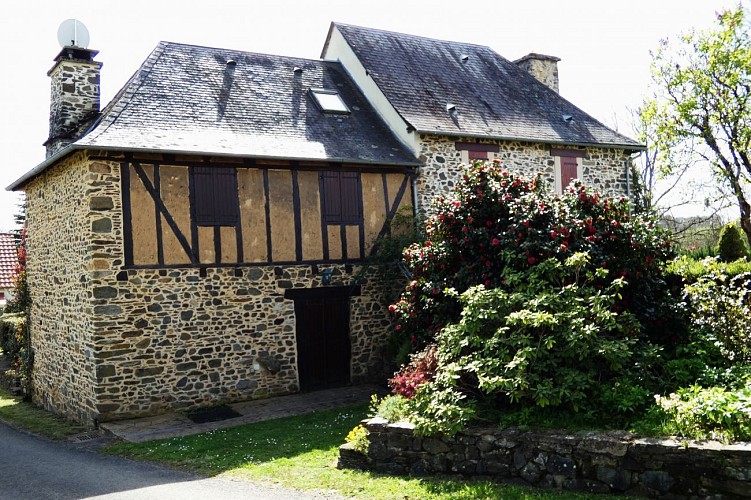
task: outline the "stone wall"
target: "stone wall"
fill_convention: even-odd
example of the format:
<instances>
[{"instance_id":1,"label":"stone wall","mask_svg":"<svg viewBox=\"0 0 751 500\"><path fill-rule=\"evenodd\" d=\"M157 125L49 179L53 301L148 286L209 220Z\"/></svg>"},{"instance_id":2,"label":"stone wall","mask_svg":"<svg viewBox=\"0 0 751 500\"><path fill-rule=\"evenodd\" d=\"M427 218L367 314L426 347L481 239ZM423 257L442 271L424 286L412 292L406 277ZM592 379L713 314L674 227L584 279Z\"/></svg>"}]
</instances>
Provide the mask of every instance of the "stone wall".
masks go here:
<instances>
[{"instance_id":1,"label":"stone wall","mask_svg":"<svg viewBox=\"0 0 751 500\"><path fill-rule=\"evenodd\" d=\"M340 447L339 468L356 468L391 474L429 475L434 474L458 474L550 488L655 497L666 496L673 498L751 498L751 443L724 446L717 443L638 438L625 432L566 434L554 431L524 431L514 428L502 430L490 429L465 431L454 437L419 437L414 434L413 426L405 423L389 424L379 417L365 422L369 435L370 444L366 455L356 452L349 443Z\"/></svg>"},{"instance_id":2,"label":"stone wall","mask_svg":"<svg viewBox=\"0 0 751 500\"><path fill-rule=\"evenodd\" d=\"M81 152L28 185L29 256L29 282L32 293L32 338L36 355L34 375L35 399L45 407L79 421L89 423L152 414L174 409L285 394L299 390L294 301L284 297L287 289L321 287L321 275L310 265L277 266L271 265L201 268L188 266L176 268L125 269L119 157L92 159ZM369 381L381 375L380 350L389 331L389 315L373 268L360 275L358 266L325 265L334 269L331 286L350 286L357 276L362 292L350 299L351 379L354 383Z\"/></svg>"},{"instance_id":3,"label":"stone wall","mask_svg":"<svg viewBox=\"0 0 751 500\"><path fill-rule=\"evenodd\" d=\"M418 207L422 210L429 207L435 196L445 195L453 191L460 174L459 164L468 160L462 158L462 152L455 148L455 142L475 142L475 139L443 136L421 135L419 156L424 165L420 168L416 182L418 194ZM582 182L609 196L623 196L628 194L626 172L631 163L629 155L621 149L579 148L571 145L570 149L585 149L586 155L582 160ZM530 177L540 172L552 188L555 183L554 175L555 159L551 154L551 148L549 144L483 140L482 144L496 144L500 147L497 153L488 153L488 159L499 159L503 167Z\"/></svg>"},{"instance_id":4,"label":"stone wall","mask_svg":"<svg viewBox=\"0 0 751 500\"><path fill-rule=\"evenodd\" d=\"M89 171L89 161L84 153L77 153L41 175L26 187L27 216L27 272L32 304L30 318L31 340L34 353L34 367L32 379L34 401L48 409L80 421L90 421L90 415L95 412L95 356L92 338L94 327L90 313L89 301L91 240L89 232L90 218L97 212L90 207L87 187L96 175Z\"/></svg>"}]
</instances>

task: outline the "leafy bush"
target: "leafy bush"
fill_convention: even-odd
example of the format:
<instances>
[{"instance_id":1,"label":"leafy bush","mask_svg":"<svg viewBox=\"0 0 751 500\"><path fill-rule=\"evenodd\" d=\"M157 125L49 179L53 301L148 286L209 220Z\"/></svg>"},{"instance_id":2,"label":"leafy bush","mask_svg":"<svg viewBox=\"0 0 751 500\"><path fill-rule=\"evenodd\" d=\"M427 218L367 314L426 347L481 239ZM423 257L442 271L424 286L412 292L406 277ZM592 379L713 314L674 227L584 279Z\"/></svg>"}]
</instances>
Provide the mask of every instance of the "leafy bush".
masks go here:
<instances>
[{"instance_id":1,"label":"leafy bush","mask_svg":"<svg viewBox=\"0 0 751 500\"><path fill-rule=\"evenodd\" d=\"M740 259L745 258L748 254L745 243L742 237L739 229L735 223L731 222L723 227L720 233L718 244L719 255L722 261L727 262L731 262Z\"/></svg>"},{"instance_id":2,"label":"leafy bush","mask_svg":"<svg viewBox=\"0 0 751 500\"><path fill-rule=\"evenodd\" d=\"M744 273L751 272L751 261L745 260L738 260L731 262L722 262L713 257L704 258L699 260L686 256L680 256L669 263L666 269L667 273L680 276L685 283L694 283L701 277L712 273L733 276Z\"/></svg>"},{"instance_id":3,"label":"leafy bush","mask_svg":"<svg viewBox=\"0 0 751 500\"><path fill-rule=\"evenodd\" d=\"M410 362L406 365L388 381L389 385L394 393L407 398L411 398L419 386L433 379L438 365L436 345L430 345L419 353L412 355Z\"/></svg>"},{"instance_id":4,"label":"leafy bush","mask_svg":"<svg viewBox=\"0 0 751 500\"><path fill-rule=\"evenodd\" d=\"M740 389L731 390L721 387L702 388L698 385L683 389L667 397L656 397L658 407L657 414L662 413L665 418L663 425L663 432L680 436L698 439L715 439L723 441L736 441L751 440L751 383Z\"/></svg>"},{"instance_id":5,"label":"leafy bush","mask_svg":"<svg viewBox=\"0 0 751 500\"><path fill-rule=\"evenodd\" d=\"M685 294L691 306L692 319L697 327L704 330L709 337L715 340L725 357L734 362L751 362L751 273L747 272L733 276L729 276L723 273L711 273L699 278L695 283L685 287Z\"/></svg>"},{"instance_id":6,"label":"leafy bush","mask_svg":"<svg viewBox=\"0 0 751 500\"><path fill-rule=\"evenodd\" d=\"M391 309L397 320L396 335L412 344L415 352L430 343L440 329L459 318L461 310L457 295L476 285L510 291L524 278L522 274L550 257L562 262L575 253L586 252L590 258L586 269L604 268L610 271L597 277L597 285L606 288L616 279L626 279L615 308L632 311L639 318L645 337L660 336L666 330L659 324L667 319L662 306L667 301L666 288L661 272L672 251L664 232L652 220L630 216L628 200L607 198L579 184L571 188L562 196L553 195L538 179L526 179L503 170L498 162L474 164L467 167L453 199L438 198L426 227L426 242L408 247L403 258L413 275L401 298ZM446 289L454 289L458 294L447 294Z\"/></svg>"},{"instance_id":7,"label":"leafy bush","mask_svg":"<svg viewBox=\"0 0 751 500\"><path fill-rule=\"evenodd\" d=\"M389 395L379 399L376 395L372 395L370 407L370 416L383 418L392 423L400 421L407 420L409 415L408 401L405 397L398 395Z\"/></svg>"},{"instance_id":8,"label":"leafy bush","mask_svg":"<svg viewBox=\"0 0 751 500\"><path fill-rule=\"evenodd\" d=\"M563 264L551 258L530 269L511 293L499 288L487 290L483 285L468 290L458 298L463 308L461 320L444 328L437 336L439 367L434 380L420 387L414 397L413 408L428 412L432 417L412 420L421 432L454 432L460 416L469 417L474 411L466 412L468 398L494 403L498 407L552 406L565 411L603 413L635 413L644 408L651 393L641 389L626 393L620 377L636 370L637 352L651 348L649 343L639 339L639 325L632 313L613 311L620 291L626 284L622 279L615 279L607 288L598 289L595 283L607 270L586 271L587 255L579 253L572 256ZM621 405L604 406L613 402L615 393L619 393ZM579 279L561 286L562 281L573 274Z\"/></svg>"}]
</instances>

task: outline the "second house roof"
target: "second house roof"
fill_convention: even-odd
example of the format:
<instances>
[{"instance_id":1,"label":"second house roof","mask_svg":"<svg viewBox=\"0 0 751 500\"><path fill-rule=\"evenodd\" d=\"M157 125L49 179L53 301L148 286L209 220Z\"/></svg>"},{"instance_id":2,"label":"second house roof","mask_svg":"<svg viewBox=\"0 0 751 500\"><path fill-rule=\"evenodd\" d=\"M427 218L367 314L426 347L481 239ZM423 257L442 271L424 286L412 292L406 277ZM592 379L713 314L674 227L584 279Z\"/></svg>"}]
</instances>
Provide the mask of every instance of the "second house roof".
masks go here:
<instances>
[{"instance_id":1,"label":"second house roof","mask_svg":"<svg viewBox=\"0 0 751 500\"><path fill-rule=\"evenodd\" d=\"M374 81L406 123L418 132L563 144L610 146L641 149L641 144L607 127L575 106L517 66L486 46L441 40L333 22L332 29L338 30ZM456 113L449 113L447 106L453 106Z\"/></svg>"}]
</instances>

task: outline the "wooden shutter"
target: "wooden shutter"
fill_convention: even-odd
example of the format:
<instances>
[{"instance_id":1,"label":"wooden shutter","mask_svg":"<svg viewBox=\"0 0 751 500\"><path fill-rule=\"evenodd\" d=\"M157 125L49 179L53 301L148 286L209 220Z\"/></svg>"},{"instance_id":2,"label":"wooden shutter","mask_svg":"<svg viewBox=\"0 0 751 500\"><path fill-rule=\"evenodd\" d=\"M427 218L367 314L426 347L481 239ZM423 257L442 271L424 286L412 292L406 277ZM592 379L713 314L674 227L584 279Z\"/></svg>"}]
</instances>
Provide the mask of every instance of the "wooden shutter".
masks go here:
<instances>
[{"instance_id":1,"label":"wooden shutter","mask_svg":"<svg viewBox=\"0 0 751 500\"><path fill-rule=\"evenodd\" d=\"M237 188L236 170L232 168L210 167L194 167L192 176L195 201L195 216L197 226L235 226L239 219L239 202Z\"/></svg>"},{"instance_id":2,"label":"wooden shutter","mask_svg":"<svg viewBox=\"0 0 751 500\"><path fill-rule=\"evenodd\" d=\"M324 219L327 224L355 224L360 222L362 218L360 203L360 178L358 172L325 172L322 174L323 184L324 214Z\"/></svg>"},{"instance_id":3,"label":"wooden shutter","mask_svg":"<svg viewBox=\"0 0 751 500\"><path fill-rule=\"evenodd\" d=\"M573 180L578 178L578 165L577 158L573 157L560 157L561 169L561 186L562 190L565 190Z\"/></svg>"},{"instance_id":4,"label":"wooden shutter","mask_svg":"<svg viewBox=\"0 0 751 500\"><path fill-rule=\"evenodd\" d=\"M239 202L237 188L236 170L233 168L215 168L213 177L215 225L233 226L236 225L239 219Z\"/></svg>"},{"instance_id":5,"label":"wooden shutter","mask_svg":"<svg viewBox=\"0 0 751 500\"><path fill-rule=\"evenodd\" d=\"M357 223L361 220L360 207L360 193L359 174L355 172L342 172L340 179L341 211L341 223Z\"/></svg>"},{"instance_id":6,"label":"wooden shutter","mask_svg":"<svg viewBox=\"0 0 751 500\"><path fill-rule=\"evenodd\" d=\"M322 174L323 182L324 216L325 222L332 224L339 223L342 218L342 204L339 172L325 172Z\"/></svg>"}]
</instances>

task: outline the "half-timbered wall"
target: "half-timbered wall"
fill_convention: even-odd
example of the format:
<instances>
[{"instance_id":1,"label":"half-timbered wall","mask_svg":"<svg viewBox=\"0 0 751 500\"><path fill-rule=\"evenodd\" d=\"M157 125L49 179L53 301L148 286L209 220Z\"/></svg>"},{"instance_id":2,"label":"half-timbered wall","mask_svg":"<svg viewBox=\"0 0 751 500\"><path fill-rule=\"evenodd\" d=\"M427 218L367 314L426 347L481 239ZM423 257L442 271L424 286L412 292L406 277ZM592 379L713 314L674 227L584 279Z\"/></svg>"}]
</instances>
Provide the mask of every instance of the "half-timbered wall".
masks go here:
<instances>
[{"instance_id":1,"label":"half-timbered wall","mask_svg":"<svg viewBox=\"0 0 751 500\"><path fill-rule=\"evenodd\" d=\"M411 177L408 171L385 168L365 170L352 165L306 165L282 164L266 165L260 162L250 167L214 162L167 162L129 158L121 164L124 194L123 207L125 218L125 260L128 267L167 267L260 264L325 263L361 261L369 254L377 237L387 230L387 222L398 210L412 205ZM212 207L203 200L214 200L218 206Z\"/></svg>"},{"instance_id":2,"label":"half-timbered wall","mask_svg":"<svg viewBox=\"0 0 751 500\"><path fill-rule=\"evenodd\" d=\"M341 171L355 174L356 195L345 212L356 210L359 219L333 218L325 226L329 239L322 238L321 173L335 170L336 165L256 165L192 157L128 156L120 153L82 152L57 165L27 185L29 236L29 282L33 299L32 340L35 351L34 398L45 407L79 421L93 423L201 405L284 394L299 390L295 305L291 291L324 287L322 270L331 271L330 286L354 290L349 300L350 378L354 384L382 375L380 351L390 332L382 282L359 263L398 208L411 204L410 178L397 169L363 169L343 165ZM235 172L238 213L222 208L218 218L195 219L191 166L215 166Z\"/></svg>"}]
</instances>

